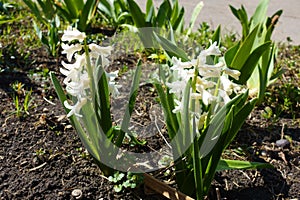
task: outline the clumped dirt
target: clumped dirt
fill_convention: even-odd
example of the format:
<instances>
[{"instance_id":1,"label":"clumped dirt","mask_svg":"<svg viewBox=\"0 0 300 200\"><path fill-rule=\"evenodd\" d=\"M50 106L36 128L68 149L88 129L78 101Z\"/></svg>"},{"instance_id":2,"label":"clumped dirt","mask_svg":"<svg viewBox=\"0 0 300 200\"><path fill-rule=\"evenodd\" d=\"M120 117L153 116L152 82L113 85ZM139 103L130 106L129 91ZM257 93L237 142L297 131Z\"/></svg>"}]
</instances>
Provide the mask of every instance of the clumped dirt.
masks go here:
<instances>
[{"instance_id":1,"label":"clumped dirt","mask_svg":"<svg viewBox=\"0 0 300 200\"><path fill-rule=\"evenodd\" d=\"M142 185L136 189L126 189L119 193L114 192L112 183L107 180L85 150L75 132L71 126L51 84L47 70L55 72L59 79L63 78L59 73L60 62L62 58L49 58L43 48L33 51L29 59L35 62L27 67L10 70L6 70L0 73L0 199L75 199L71 192L78 189L82 192L83 199L165 199L157 195L145 195ZM223 199L291 199L299 198L300 178L300 160L299 156L300 130L300 119L281 118L275 122L270 119L263 118L261 113L267 105L263 105L253 111L251 115L228 150L223 154L224 158L232 158L243 160L265 162L271 163L275 168L271 169L222 171L217 173L212 188L210 198L215 199L219 196ZM136 114L136 123L149 127L146 121L150 119L150 113L155 107L155 93L152 86L144 81L137 99ZM16 117L15 111L16 107L13 100L14 96L19 96L20 104L24 103L25 90L32 90L32 101L30 109L20 117ZM124 55L114 63L115 68L120 68L124 64L128 65L129 69L133 69L137 61L137 55ZM158 133L153 135L147 145L151 149L161 146L164 142ZM277 147L276 141L283 138L288 138L289 144L283 147ZM25 85L18 93L11 87L17 81ZM152 174L158 174L158 170ZM157 113L161 111L154 109Z\"/></svg>"}]
</instances>

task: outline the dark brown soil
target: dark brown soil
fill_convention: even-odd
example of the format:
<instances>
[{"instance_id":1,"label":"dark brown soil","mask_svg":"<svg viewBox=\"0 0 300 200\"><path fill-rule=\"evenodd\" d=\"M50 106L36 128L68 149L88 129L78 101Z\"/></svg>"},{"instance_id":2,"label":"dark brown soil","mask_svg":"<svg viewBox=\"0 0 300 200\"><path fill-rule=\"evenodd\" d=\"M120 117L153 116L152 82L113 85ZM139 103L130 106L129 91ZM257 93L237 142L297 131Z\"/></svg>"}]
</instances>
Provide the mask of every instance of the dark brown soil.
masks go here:
<instances>
[{"instance_id":1,"label":"dark brown soil","mask_svg":"<svg viewBox=\"0 0 300 200\"><path fill-rule=\"evenodd\" d=\"M156 195L145 195L142 186L133 190L126 189L119 193L113 192L113 184L103 177L99 169L84 149L76 133L71 126L55 93L48 76L42 76L43 69L48 69L55 72L60 79L62 78L58 72L60 60L49 58L42 48L31 52L30 58L34 63L23 68L16 68L12 70L6 70L0 73L0 199L75 199L71 194L73 190L78 189L82 191L83 199L165 199ZM270 119L265 119L260 115L265 105L257 109L251 115L233 143L225 153L224 157L244 160L268 162L274 165L274 169L222 171L218 172L213 183L211 200L220 195L222 199L295 199L300 197L300 160L299 156L300 130L300 119L281 118L275 122ZM136 111L146 113L144 120L150 117L146 115L152 105L153 92L150 85L145 84L138 98L138 103L140 110ZM33 102L27 114L23 113L21 117L16 117L13 97L19 95L21 104L24 102L24 89L31 90ZM118 61L126 63L131 67L136 65L136 56L125 56ZM290 144L282 148L275 145L276 141L280 139L282 135L290 138ZM18 94L12 88L12 84L17 81L24 84L23 90ZM153 148L161 143L161 137L153 137L148 143ZM33 76L28 72L33 71ZM285 124L285 128L281 127Z\"/></svg>"}]
</instances>

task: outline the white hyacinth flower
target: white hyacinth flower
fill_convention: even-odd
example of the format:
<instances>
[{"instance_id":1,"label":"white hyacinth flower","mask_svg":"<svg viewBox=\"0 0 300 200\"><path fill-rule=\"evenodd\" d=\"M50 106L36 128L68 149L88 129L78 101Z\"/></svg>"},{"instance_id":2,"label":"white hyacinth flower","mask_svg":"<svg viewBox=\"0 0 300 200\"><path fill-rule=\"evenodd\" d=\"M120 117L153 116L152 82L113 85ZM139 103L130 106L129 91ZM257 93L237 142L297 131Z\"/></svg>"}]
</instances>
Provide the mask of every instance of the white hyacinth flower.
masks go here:
<instances>
[{"instance_id":1,"label":"white hyacinth flower","mask_svg":"<svg viewBox=\"0 0 300 200\"><path fill-rule=\"evenodd\" d=\"M76 59L75 63L71 64L66 63L63 61L62 60L62 64L66 69L70 70L74 69L81 70L86 63L86 58L84 54L83 55L75 54L75 59Z\"/></svg>"},{"instance_id":2,"label":"white hyacinth flower","mask_svg":"<svg viewBox=\"0 0 300 200\"><path fill-rule=\"evenodd\" d=\"M91 53L94 52L99 55L102 55L107 56L111 54L111 52L113 49L111 46L103 47L96 44L92 44L94 43L88 45L90 50L91 50Z\"/></svg>"},{"instance_id":3,"label":"white hyacinth flower","mask_svg":"<svg viewBox=\"0 0 300 200\"><path fill-rule=\"evenodd\" d=\"M74 40L79 40L81 43L86 38L86 34L82 32L81 32L75 28L73 28L69 26L67 30L65 30L63 35L61 39L62 41L66 41L70 42Z\"/></svg>"},{"instance_id":4,"label":"white hyacinth flower","mask_svg":"<svg viewBox=\"0 0 300 200\"><path fill-rule=\"evenodd\" d=\"M215 102L217 98L213 95L213 92L208 92L207 90L203 90L200 92L202 95L202 100L205 105L208 105L211 104L214 100ZM214 91L213 89L212 91Z\"/></svg>"},{"instance_id":5,"label":"white hyacinth flower","mask_svg":"<svg viewBox=\"0 0 300 200\"><path fill-rule=\"evenodd\" d=\"M239 80L239 76L241 75L240 71L231 69L226 67L223 71L224 71L224 73L230 76L236 80Z\"/></svg>"},{"instance_id":6,"label":"white hyacinth flower","mask_svg":"<svg viewBox=\"0 0 300 200\"><path fill-rule=\"evenodd\" d=\"M67 115L67 117L69 117L73 115L74 114L78 117L82 117L82 114L81 116L80 111L83 105L84 106L86 104L87 100L86 98L82 98L78 99L78 100L75 105L71 105L67 102L69 101L64 101L64 106L68 109L70 109L70 111Z\"/></svg>"},{"instance_id":7,"label":"white hyacinth flower","mask_svg":"<svg viewBox=\"0 0 300 200\"><path fill-rule=\"evenodd\" d=\"M182 62L180 57L178 60L176 57L172 57L172 60L173 66L170 68L175 71L176 70L183 70L189 68L190 68L194 65L193 64L192 62Z\"/></svg>"},{"instance_id":8,"label":"white hyacinth flower","mask_svg":"<svg viewBox=\"0 0 300 200\"><path fill-rule=\"evenodd\" d=\"M173 110L171 111L174 113L178 113L182 111L183 107L183 106L182 102L175 99L174 100L175 104L177 104Z\"/></svg>"},{"instance_id":9,"label":"white hyacinth flower","mask_svg":"<svg viewBox=\"0 0 300 200\"><path fill-rule=\"evenodd\" d=\"M73 96L76 96L78 98L84 97L86 94L86 89L90 88L89 87L89 82L90 80L87 73L80 75L80 80L77 82L70 82L66 84L66 91Z\"/></svg>"},{"instance_id":10,"label":"white hyacinth flower","mask_svg":"<svg viewBox=\"0 0 300 200\"><path fill-rule=\"evenodd\" d=\"M169 93L174 93L177 97L181 97L182 94L185 89L186 85L186 81L182 81L178 80L179 81L175 81L171 83L167 83L167 85L170 89Z\"/></svg>"},{"instance_id":11,"label":"white hyacinth flower","mask_svg":"<svg viewBox=\"0 0 300 200\"><path fill-rule=\"evenodd\" d=\"M72 81L78 81L80 78L80 74L81 72L79 70L75 69L68 70L61 68L60 67L60 72L64 75L66 76L63 82L65 84L67 84Z\"/></svg>"},{"instance_id":12,"label":"white hyacinth flower","mask_svg":"<svg viewBox=\"0 0 300 200\"><path fill-rule=\"evenodd\" d=\"M226 104L230 101L230 98L228 94L223 90L219 89L218 91L218 95L223 99L223 102L221 103Z\"/></svg>"},{"instance_id":13,"label":"white hyacinth flower","mask_svg":"<svg viewBox=\"0 0 300 200\"><path fill-rule=\"evenodd\" d=\"M74 105L70 105L68 101L64 101L64 106L70 110L67 116L75 115L78 117L82 117L80 111L83 105L87 103L88 99L91 99L91 94L98 91L91 91L91 82L94 77L89 77L88 70L92 74L96 74L96 70L98 66L95 66L95 61L100 57L102 60L102 67L109 65L109 61L107 57L111 54L112 47L102 47L93 43L88 45L89 52L82 53L81 55L84 45L80 44L86 38L86 34L76 29L77 28L67 27L69 28L63 32L62 41L68 42L72 42L73 40L77 40L77 43L73 44L68 44L62 43L62 53L66 55L68 62L72 61L73 57L75 58L75 62L71 63L67 63L62 61L63 68L59 68L61 73L66 76L64 80L66 87L67 93L74 97L73 101ZM106 73L109 91L115 98L119 93L118 89L122 86L116 84L116 80L119 71L115 71L117 72ZM93 88L101 90L103 88Z\"/></svg>"},{"instance_id":14,"label":"white hyacinth flower","mask_svg":"<svg viewBox=\"0 0 300 200\"><path fill-rule=\"evenodd\" d=\"M62 45L61 45L63 50L62 53L62 54L66 54L67 55L67 59L70 63L74 54L75 53L79 51L81 51L83 46L80 44L74 44L70 45L62 43Z\"/></svg>"},{"instance_id":15,"label":"white hyacinth flower","mask_svg":"<svg viewBox=\"0 0 300 200\"><path fill-rule=\"evenodd\" d=\"M108 83L109 91L114 98L118 96L119 96L120 93L118 89L122 87L121 85L117 85L115 81L115 80L118 76L119 70L116 71L108 73L106 73L106 75L108 79Z\"/></svg>"},{"instance_id":16,"label":"white hyacinth flower","mask_svg":"<svg viewBox=\"0 0 300 200\"><path fill-rule=\"evenodd\" d=\"M211 44L209 48L202 51L201 51L200 55L204 57L212 55L217 55L215 56L221 55L221 50L220 52L218 45L217 47L217 43L215 40L215 42Z\"/></svg>"}]
</instances>

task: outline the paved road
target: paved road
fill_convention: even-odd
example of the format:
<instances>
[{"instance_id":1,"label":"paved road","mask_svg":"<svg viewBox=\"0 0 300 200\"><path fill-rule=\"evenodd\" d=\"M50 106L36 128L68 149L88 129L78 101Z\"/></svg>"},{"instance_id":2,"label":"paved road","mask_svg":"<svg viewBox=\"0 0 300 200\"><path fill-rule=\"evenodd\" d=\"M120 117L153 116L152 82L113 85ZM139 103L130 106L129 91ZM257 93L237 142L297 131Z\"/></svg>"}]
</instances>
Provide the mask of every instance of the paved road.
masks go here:
<instances>
[{"instance_id":1,"label":"paved road","mask_svg":"<svg viewBox=\"0 0 300 200\"><path fill-rule=\"evenodd\" d=\"M209 23L212 28L216 28L220 23L222 26L222 32L241 32L241 28L239 23L235 17L232 14L228 5L231 5L239 9L241 4L243 4L247 11L250 17L253 13L260 0L203 0L204 6L196 22L195 28L197 28L197 24L198 24L204 21ZM300 45L300 0L270 0L268 12L268 16L270 16L278 10L282 9L283 13L280 19L274 32L273 39L279 42L286 42L288 37L290 37L295 45ZM188 23L193 9L200 0L179 0L180 5L182 5L185 9L186 24ZM145 9L146 0L136 0L141 7ZM160 5L163 0L153 0L156 6Z\"/></svg>"}]
</instances>

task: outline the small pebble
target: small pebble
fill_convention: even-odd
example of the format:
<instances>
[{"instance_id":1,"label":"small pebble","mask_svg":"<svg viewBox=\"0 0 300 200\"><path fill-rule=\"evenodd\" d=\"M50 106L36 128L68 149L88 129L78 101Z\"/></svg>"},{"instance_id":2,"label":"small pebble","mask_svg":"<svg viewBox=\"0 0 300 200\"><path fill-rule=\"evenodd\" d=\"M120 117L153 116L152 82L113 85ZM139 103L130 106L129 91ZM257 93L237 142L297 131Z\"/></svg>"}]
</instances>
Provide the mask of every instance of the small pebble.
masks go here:
<instances>
[{"instance_id":1,"label":"small pebble","mask_svg":"<svg viewBox=\"0 0 300 200\"><path fill-rule=\"evenodd\" d=\"M73 197L75 197L75 199L81 199L82 197L82 191L79 189L74 189L71 194L72 194Z\"/></svg>"},{"instance_id":2,"label":"small pebble","mask_svg":"<svg viewBox=\"0 0 300 200\"><path fill-rule=\"evenodd\" d=\"M284 147L290 144L288 140L284 139L281 139L276 141L276 146L284 148L282 147Z\"/></svg>"},{"instance_id":3,"label":"small pebble","mask_svg":"<svg viewBox=\"0 0 300 200\"><path fill-rule=\"evenodd\" d=\"M264 158L265 157L267 156L267 152L263 150L262 152L261 150L261 154Z\"/></svg>"}]
</instances>

